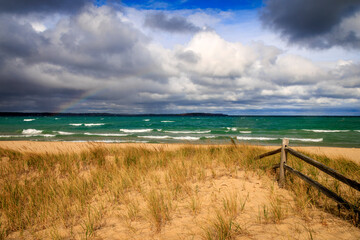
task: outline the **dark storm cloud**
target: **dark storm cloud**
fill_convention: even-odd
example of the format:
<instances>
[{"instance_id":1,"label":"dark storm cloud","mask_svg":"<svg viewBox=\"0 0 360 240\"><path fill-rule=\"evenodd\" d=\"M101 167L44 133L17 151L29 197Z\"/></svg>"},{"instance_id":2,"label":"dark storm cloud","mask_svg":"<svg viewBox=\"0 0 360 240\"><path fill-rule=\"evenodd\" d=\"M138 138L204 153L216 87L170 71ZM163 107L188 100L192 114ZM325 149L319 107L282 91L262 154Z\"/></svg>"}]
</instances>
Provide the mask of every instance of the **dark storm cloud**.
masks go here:
<instances>
[{"instance_id":1,"label":"dark storm cloud","mask_svg":"<svg viewBox=\"0 0 360 240\"><path fill-rule=\"evenodd\" d=\"M90 0L2 0L1 2L0 13L11 13L24 14L34 12L44 13L55 12L67 13L71 12L75 12L79 10L88 3L94 3Z\"/></svg>"},{"instance_id":2,"label":"dark storm cloud","mask_svg":"<svg viewBox=\"0 0 360 240\"><path fill-rule=\"evenodd\" d=\"M75 15L62 18L54 27L42 32L36 32L31 23L9 15L0 15L0 111L54 111L58 106L75 99L82 93L108 87L113 90L111 95L112 99L132 101L132 95L136 95L136 87L132 86L136 78L151 79L163 79L160 65L159 67L147 47L148 40L142 33L117 17L117 13L110 8L104 7L100 9L90 6L85 8ZM107 95L98 95L103 101L107 101ZM142 79L137 86L147 86ZM90 105L96 106L97 98Z\"/></svg>"},{"instance_id":3,"label":"dark storm cloud","mask_svg":"<svg viewBox=\"0 0 360 240\"><path fill-rule=\"evenodd\" d=\"M260 11L260 17L264 25L278 31L284 37L288 39L290 43L296 43L315 48L329 48L336 45L340 46L356 48L360 48L360 40L354 29L345 29L347 26L340 26L345 20L355 16L360 10L360 0L272 0L268 0L265 7ZM350 21L356 22L358 18Z\"/></svg>"},{"instance_id":4,"label":"dark storm cloud","mask_svg":"<svg viewBox=\"0 0 360 240\"><path fill-rule=\"evenodd\" d=\"M174 33L178 32L179 33L192 33L200 31L201 29L190 22L185 19L187 18L180 16L176 16L170 17L166 15L162 12L159 13L151 14L150 14L146 16L144 25L148 27L149 27L161 30Z\"/></svg>"},{"instance_id":5,"label":"dark storm cloud","mask_svg":"<svg viewBox=\"0 0 360 240\"><path fill-rule=\"evenodd\" d=\"M1 111L36 111L40 112L45 111L53 111L58 108L58 106L80 95L85 90L80 90L63 87L52 87L48 85L39 83L20 74L12 74L9 76L8 74L0 73L0 107Z\"/></svg>"},{"instance_id":6,"label":"dark storm cloud","mask_svg":"<svg viewBox=\"0 0 360 240\"><path fill-rule=\"evenodd\" d=\"M44 46L47 42L45 38L36 33L29 23L22 24L17 22L13 17L9 16L0 16L0 59L19 57L34 57L38 54L38 49L40 46Z\"/></svg>"}]
</instances>

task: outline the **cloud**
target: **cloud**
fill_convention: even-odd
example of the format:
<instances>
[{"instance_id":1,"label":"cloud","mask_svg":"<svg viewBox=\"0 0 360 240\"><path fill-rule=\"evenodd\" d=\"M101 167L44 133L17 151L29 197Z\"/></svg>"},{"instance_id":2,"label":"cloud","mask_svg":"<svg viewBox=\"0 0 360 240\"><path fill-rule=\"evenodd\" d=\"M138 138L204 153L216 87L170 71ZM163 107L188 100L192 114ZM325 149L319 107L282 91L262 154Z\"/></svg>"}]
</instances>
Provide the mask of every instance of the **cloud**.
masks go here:
<instances>
[{"instance_id":1,"label":"cloud","mask_svg":"<svg viewBox=\"0 0 360 240\"><path fill-rule=\"evenodd\" d=\"M60 0L62 1L54 0L30 0L32 1L26 0L2 0L1 3L0 13L8 13L25 14L34 12L41 13L59 12L62 13L73 13L78 11L83 8L87 4L92 3L92 0Z\"/></svg>"},{"instance_id":2,"label":"cloud","mask_svg":"<svg viewBox=\"0 0 360 240\"><path fill-rule=\"evenodd\" d=\"M4 16L0 15L0 53L1 59L5 59L7 57L28 57L35 56L39 47L44 44L46 44L46 39L35 32L31 25L27 23L23 24L16 22L14 18L9 16Z\"/></svg>"},{"instance_id":3,"label":"cloud","mask_svg":"<svg viewBox=\"0 0 360 240\"><path fill-rule=\"evenodd\" d=\"M239 42L230 42L214 31L201 31L194 33L186 44L179 44L172 48L166 48L151 39L138 27L117 10L107 6L98 7L87 6L72 16L64 15L52 26L43 31L36 31L33 26L11 15L0 15L0 111L57 111L73 102L79 102L66 110L74 112L157 113L174 113L194 111L255 114L260 113L266 114L308 112L312 109L329 113L342 108L360 115L360 108L359 63L350 61L339 61L325 68L310 60L284 51L276 47L257 42L246 45ZM168 32L166 36L170 37L172 32Z\"/></svg>"},{"instance_id":4,"label":"cloud","mask_svg":"<svg viewBox=\"0 0 360 240\"><path fill-rule=\"evenodd\" d=\"M336 0L295 0L291 1L283 0L268 0L265 7L260 11L260 17L264 25L278 32L291 43L295 43L306 47L323 49L335 46L339 46L358 49L360 46L360 33L358 25L360 18L360 2L356 0L344 0L340 1Z\"/></svg>"},{"instance_id":5,"label":"cloud","mask_svg":"<svg viewBox=\"0 0 360 240\"><path fill-rule=\"evenodd\" d=\"M202 29L189 22L185 17L179 16L172 16L170 17L166 15L166 14L162 12L158 12L158 13L149 14L146 16L144 25L148 27L156 29L173 33L194 33L199 31Z\"/></svg>"}]
</instances>

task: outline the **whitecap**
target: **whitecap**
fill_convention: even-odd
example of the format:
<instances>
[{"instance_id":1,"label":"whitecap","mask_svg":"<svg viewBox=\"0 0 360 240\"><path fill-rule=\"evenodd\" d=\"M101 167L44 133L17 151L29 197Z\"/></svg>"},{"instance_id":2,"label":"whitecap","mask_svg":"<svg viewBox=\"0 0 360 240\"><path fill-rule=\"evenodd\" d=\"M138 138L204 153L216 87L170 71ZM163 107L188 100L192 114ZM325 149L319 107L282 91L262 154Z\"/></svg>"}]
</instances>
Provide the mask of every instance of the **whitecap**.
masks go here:
<instances>
[{"instance_id":1,"label":"whitecap","mask_svg":"<svg viewBox=\"0 0 360 240\"><path fill-rule=\"evenodd\" d=\"M14 138L19 137L31 137L31 135L0 135L0 138L11 138L16 137Z\"/></svg>"},{"instance_id":2,"label":"whitecap","mask_svg":"<svg viewBox=\"0 0 360 240\"><path fill-rule=\"evenodd\" d=\"M104 123L90 123L86 124L83 124L88 127L97 126L101 126L106 124Z\"/></svg>"},{"instance_id":3,"label":"whitecap","mask_svg":"<svg viewBox=\"0 0 360 240\"><path fill-rule=\"evenodd\" d=\"M278 138L262 137L242 137L238 136L237 139L240 140L256 140L265 141L269 141L278 140Z\"/></svg>"},{"instance_id":4,"label":"whitecap","mask_svg":"<svg viewBox=\"0 0 360 240\"><path fill-rule=\"evenodd\" d=\"M305 131L311 131L317 133L335 133L344 132L348 132L351 130L318 130L306 129L302 129Z\"/></svg>"},{"instance_id":5,"label":"whitecap","mask_svg":"<svg viewBox=\"0 0 360 240\"><path fill-rule=\"evenodd\" d=\"M44 130L30 129L23 129L22 134L29 135L41 134L43 131Z\"/></svg>"},{"instance_id":6,"label":"whitecap","mask_svg":"<svg viewBox=\"0 0 360 240\"><path fill-rule=\"evenodd\" d=\"M36 119L24 119L23 121L27 122L34 121Z\"/></svg>"},{"instance_id":7,"label":"whitecap","mask_svg":"<svg viewBox=\"0 0 360 240\"><path fill-rule=\"evenodd\" d=\"M40 134L44 131L43 130L31 129L25 129L22 131L22 135L23 134L28 137L33 136L48 137L54 137L57 135L51 134Z\"/></svg>"},{"instance_id":8,"label":"whitecap","mask_svg":"<svg viewBox=\"0 0 360 240\"><path fill-rule=\"evenodd\" d=\"M124 143L128 141L122 140L95 140L93 141L89 141L91 142L95 142L110 143Z\"/></svg>"},{"instance_id":9,"label":"whitecap","mask_svg":"<svg viewBox=\"0 0 360 240\"><path fill-rule=\"evenodd\" d=\"M58 131L54 131L61 135L71 135L76 134L71 132Z\"/></svg>"},{"instance_id":10,"label":"whitecap","mask_svg":"<svg viewBox=\"0 0 360 240\"><path fill-rule=\"evenodd\" d=\"M143 138L158 139L163 139L172 138L169 136L140 136L138 137Z\"/></svg>"},{"instance_id":11,"label":"whitecap","mask_svg":"<svg viewBox=\"0 0 360 240\"><path fill-rule=\"evenodd\" d=\"M141 133L146 132L150 132L154 129L120 129L120 131L128 133Z\"/></svg>"},{"instance_id":12,"label":"whitecap","mask_svg":"<svg viewBox=\"0 0 360 240\"><path fill-rule=\"evenodd\" d=\"M84 141L87 142L91 142L106 143L148 143L148 141L142 141L126 140L92 140L94 141L90 140L88 141Z\"/></svg>"},{"instance_id":13,"label":"whitecap","mask_svg":"<svg viewBox=\"0 0 360 240\"><path fill-rule=\"evenodd\" d=\"M54 137L57 135L51 134L41 134L39 135L34 135L36 136L49 137Z\"/></svg>"},{"instance_id":14,"label":"whitecap","mask_svg":"<svg viewBox=\"0 0 360 240\"><path fill-rule=\"evenodd\" d=\"M71 123L68 125L75 126L81 126L83 124L81 123Z\"/></svg>"},{"instance_id":15,"label":"whitecap","mask_svg":"<svg viewBox=\"0 0 360 240\"><path fill-rule=\"evenodd\" d=\"M163 123L171 123L176 121L170 121L166 120L164 121L160 121Z\"/></svg>"},{"instance_id":16,"label":"whitecap","mask_svg":"<svg viewBox=\"0 0 360 240\"><path fill-rule=\"evenodd\" d=\"M249 131L239 131L239 132L245 134L249 134L253 132Z\"/></svg>"},{"instance_id":17,"label":"whitecap","mask_svg":"<svg viewBox=\"0 0 360 240\"><path fill-rule=\"evenodd\" d=\"M173 137L173 139L180 140L188 140L193 141L201 139L198 137L185 136L183 137Z\"/></svg>"},{"instance_id":18,"label":"whitecap","mask_svg":"<svg viewBox=\"0 0 360 240\"><path fill-rule=\"evenodd\" d=\"M128 136L128 134L122 134L106 133L90 133L86 132L85 134L84 132L84 135L99 136L117 136L121 137L124 136Z\"/></svg>"},{"instance_id":19,"label":"whitecap","mask_svg":"<svg viewBox=\"0 0 360 240\"><path fill-rule=\"evenodd\" d=\"M287 138L292 141L296 141L311 142L322 142L323 140L323 138L315 138L317 139L310 138L312 139L308 138Z\"/></svg>"},{"instance_id":20,"label":"whitecap","mask_svg":"<svg viewBox=\"0 0 360 240\"><path fill-rule=\"evenodd\" d=\"M197 134L210 133L211 131L212 130L208 130L204 131L165 131L165 132L177 134Z\"/></svg>"},{"instance_id":21,"label":"whitecap","mask_svg":"<svg viewBox=\"0 0 360 240\"><path fill-rule=\"evenodd\" d=\"M149 119L145 119L142 121L146 121L146 122L151 120Z\"/></svg>"},{"instance_id":22,"label":"whitecap","mask_svg":"<svg viewBox=\"0 0 360 240\"><path fill-rule=\"evenodd\" d=\"M233 131L237 131L237 128L235 127L226 127L227 129Z\"/></svg>"},{"instance_id":23,"label":"whitecap","mask_svg":"<svg viewBox=\"0 0 360 240\"><path fill-rule=\"evenodd\" d=\"M216 136L212 135L210 136L205 136L205 138L216 138Z\"/></svg>"}]
</instances>

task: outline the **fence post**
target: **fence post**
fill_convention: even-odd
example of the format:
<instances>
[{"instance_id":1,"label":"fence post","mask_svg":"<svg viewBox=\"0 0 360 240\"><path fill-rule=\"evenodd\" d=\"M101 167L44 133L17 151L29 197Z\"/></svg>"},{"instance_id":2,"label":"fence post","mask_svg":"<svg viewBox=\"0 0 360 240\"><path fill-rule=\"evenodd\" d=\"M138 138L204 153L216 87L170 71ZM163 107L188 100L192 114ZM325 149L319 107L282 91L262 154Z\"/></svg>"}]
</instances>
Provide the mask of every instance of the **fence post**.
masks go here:
<instances>
[{"instance_id":1,"label":"fence post","mask_svg":"<svg viewBox=\"0 0 360 240\"><path fill-rule=\"evenodd\" d=\"M289 144L289 139L285 138L282 140L281 155L280 164L279 181L279 187L281 188L285 187L285 170L284 165L286 164L287 160L287 154L285 150L285 149Z\"/></svg>"}]
</instances>

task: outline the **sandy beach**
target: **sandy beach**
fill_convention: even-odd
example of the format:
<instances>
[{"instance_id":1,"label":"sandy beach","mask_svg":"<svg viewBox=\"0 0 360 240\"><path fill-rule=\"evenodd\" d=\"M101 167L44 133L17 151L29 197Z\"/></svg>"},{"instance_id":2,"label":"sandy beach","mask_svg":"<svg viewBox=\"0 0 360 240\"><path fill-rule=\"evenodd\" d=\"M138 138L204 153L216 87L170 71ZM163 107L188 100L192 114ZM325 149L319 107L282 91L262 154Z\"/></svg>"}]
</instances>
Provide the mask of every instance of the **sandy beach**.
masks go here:
<instances>
[{"instance_id":1,"label":"sandy beach","mask_svg":"<svg viewBox=\"0 0 360 240\"><path fill-rule=\"evenodd\" d=\"M2 201L9 203L3 208L0 220L5 224L0 228L3 239L43 239L47 238L68 239L242 239L360 239L360 230L352 224L344 211L338 216L335 204L324 197L314 194L318 202L312 203L306 196L306 184L295 181L292 186L297 189L279 188L274 174L269 171L260 169L261 164L265 164L267 169L279 160L275 157L263 162L253 162L250 157L257 147L249 145L239 145L239 154L227 145L155 144L120 144L77 142L61 142L1 141L0 148L24 152L23 159L16 158L12 161L12 154L1 156L0 166L3 170L4 180L0 180L1 189L12 192L1 195ZM297 150L334 158L346 158L359 164L360 149L356 148L295 147ZM11 203L11 196L16 193L14 189L23 189L15 202ZM277 148L277 146L261 147L262 152ZM29 198L33 204L31 209L27 209ZM76 153L73 157L61 153ZM8 181L17 188L9 188ZM19 216L17 211L24 211ZM18 226L25 226L21 231ZM104 151L100 149L108 149L112 151Z\"/></svg>"}]
</instances>

